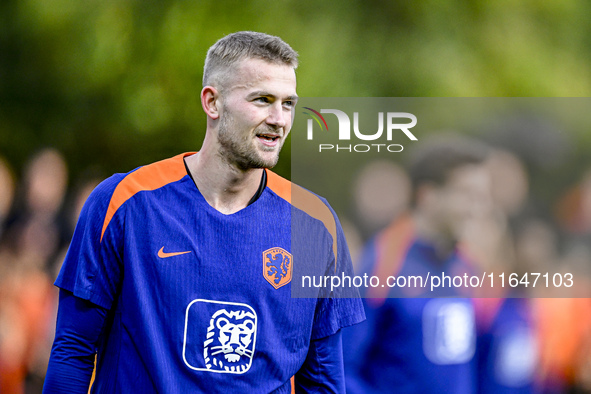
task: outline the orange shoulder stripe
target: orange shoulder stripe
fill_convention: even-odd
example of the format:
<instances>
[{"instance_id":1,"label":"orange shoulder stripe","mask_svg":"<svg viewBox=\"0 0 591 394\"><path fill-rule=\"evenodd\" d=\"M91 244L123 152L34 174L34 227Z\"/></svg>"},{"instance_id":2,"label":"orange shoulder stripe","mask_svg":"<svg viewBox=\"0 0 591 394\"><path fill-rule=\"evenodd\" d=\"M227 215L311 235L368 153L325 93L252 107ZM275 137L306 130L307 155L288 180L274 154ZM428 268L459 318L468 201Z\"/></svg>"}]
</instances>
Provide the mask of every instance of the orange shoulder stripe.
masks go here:
<instances>
[{"instance_id":1,"label":"orange shoulder stripe","mask_svg":"<svg viewBox=\"0 0 591 394\"><path fill-rule=\"evenodd\" d=\"M269 170L265 170L267 174L267 186L282 198L291 204L292 184L291 182Z\"/></svg>"},{"instance_id":2,"label":"orange shoulder stripe","mask_svg":"<svg viewBox=\"0 0 591 394\"><path fill-rule=\"evenodd\" d=\"M174 157L153 163L140 168L126 176L116 187L111 198L104 221L101 234L101 243L104 234L110 222L117 211L123 204L137 193L141 191L147 191L154 190L181 179L187 174L184 163L183 158L193 153L184 153Z\"/></svg>"},{"instance_id":3,"label":"orange shoulder stripe","mask_svg":"<svg viewBox=\"0 0 591 394\"><path fill-rule=\"evenodd\" d=\"M338 248L337 241L336 221L331 211L323 201L314 194L268 170L267 171L267 186L277 194L295 207L305 212L314 218L321 221L329 232L333 239L333 251L335 258L335 268L336 270L337 252Z\"/></svg>"}]
</instances>

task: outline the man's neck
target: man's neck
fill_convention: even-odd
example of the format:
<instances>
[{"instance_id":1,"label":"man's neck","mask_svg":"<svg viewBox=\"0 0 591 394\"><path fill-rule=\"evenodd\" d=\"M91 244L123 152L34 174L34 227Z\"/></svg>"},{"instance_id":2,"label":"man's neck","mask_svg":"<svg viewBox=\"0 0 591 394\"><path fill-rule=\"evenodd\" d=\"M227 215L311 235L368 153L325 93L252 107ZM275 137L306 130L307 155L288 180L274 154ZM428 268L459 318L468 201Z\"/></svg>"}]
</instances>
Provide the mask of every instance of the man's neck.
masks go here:
<instances>
[{"instance_id":1,"label":"man's neck","mask_svg":"<svg viewBox=\"0 0 591 394\"><path fill-rule=\"evenodd\" d=\"M261 180L263 169L254 169L242 170L223 161L216 155L203 150L194 155L184 158L188 169L197 187L209 205L220 212L227 215L235 213L246 207L258 190Z\"/></svg>"}]
</instances>

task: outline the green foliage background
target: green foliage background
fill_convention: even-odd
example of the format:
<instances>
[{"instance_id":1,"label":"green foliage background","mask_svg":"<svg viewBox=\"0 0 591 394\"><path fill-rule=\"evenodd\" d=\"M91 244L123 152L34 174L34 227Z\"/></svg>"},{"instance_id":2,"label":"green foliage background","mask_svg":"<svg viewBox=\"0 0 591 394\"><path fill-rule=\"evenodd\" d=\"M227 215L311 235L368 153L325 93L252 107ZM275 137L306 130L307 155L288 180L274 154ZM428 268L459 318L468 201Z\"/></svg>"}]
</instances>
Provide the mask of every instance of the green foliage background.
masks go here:
<instances>
[{"instance_id":1,"label":"green foliage background","mask_svg":"<svg viewBox=\"0 0 591 394\"><path fill-rule=\"evenodd\" d=\"M4 0L0 5L0 151L19 172L29 156L41 147L53 146L65 153L74 180L90 168L99 168L103 175L126 171L146 163L200 147L206 124L199 101L202 67L207 48L225 34L240 30L257 30L280 36L300 52L301 62L298 71L298 95L311 97L496 96L587 96L591 86L591 26L588 22L591 4L584 0L467 0L445 1L434 0L360 1L323 2L306 0L266 1L111 0ZM288 175L290 158L286 148L277 172ZM576 137L585 141L584 133Z\"/></svg>"}]
</instances>

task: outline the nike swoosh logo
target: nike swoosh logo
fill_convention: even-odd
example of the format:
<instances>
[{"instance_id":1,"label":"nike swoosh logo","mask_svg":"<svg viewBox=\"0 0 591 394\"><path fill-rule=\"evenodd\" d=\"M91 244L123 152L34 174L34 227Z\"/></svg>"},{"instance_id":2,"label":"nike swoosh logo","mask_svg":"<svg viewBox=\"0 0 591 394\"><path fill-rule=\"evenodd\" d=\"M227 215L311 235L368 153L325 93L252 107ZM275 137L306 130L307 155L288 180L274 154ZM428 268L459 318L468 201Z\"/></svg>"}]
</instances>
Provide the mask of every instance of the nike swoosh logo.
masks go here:
<instances>
[{"instance_id":1,"label":"nike swoosh logo","mask_svg":"<svg viewBox=\"0 0 591 394\"><path fill-rule=\"evenodd\" d=\"M161 258L165 258L191 253L191 251L175 252L167 253L163 251L164 247L162 247L158 252L157 256Z\"/></svg>"}]
</instances>

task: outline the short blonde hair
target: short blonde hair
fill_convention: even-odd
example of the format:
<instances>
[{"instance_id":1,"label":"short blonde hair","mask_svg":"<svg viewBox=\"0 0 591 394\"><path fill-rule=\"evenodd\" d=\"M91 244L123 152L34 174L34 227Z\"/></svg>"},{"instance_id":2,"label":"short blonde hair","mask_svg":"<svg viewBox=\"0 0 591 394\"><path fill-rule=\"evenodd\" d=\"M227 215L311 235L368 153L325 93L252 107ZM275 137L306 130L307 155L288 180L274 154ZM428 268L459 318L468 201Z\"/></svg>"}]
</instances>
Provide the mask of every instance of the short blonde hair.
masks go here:
<instances>
[{"instance_id":1,"label":"short blonde hair","mask_svg":"<svg viewBox=\"0 0 591 394\"><path fill-rule=\"evenodd\" d=\"M220 88L237 63L244 59L251 58L258 58L272 63L288 65L296 69L298 65L298 54L286 43L279 37L257 32L247 31L242 31L227 35L219 40L209 48L205 61L203 77L203 86L215 86Z\"/></svg>"}]
</instances>

